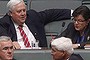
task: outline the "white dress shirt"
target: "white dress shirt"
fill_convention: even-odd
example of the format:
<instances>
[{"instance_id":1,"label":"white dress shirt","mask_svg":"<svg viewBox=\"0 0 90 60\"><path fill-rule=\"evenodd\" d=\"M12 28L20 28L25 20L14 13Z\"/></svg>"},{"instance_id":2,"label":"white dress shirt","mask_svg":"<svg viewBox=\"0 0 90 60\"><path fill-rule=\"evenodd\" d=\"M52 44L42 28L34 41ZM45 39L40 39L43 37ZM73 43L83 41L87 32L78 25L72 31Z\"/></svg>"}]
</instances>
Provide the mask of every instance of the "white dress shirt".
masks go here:
<instances>
[{"instance_id":1,"label":"white dress shirt","mask_svg":"<svg viewBox=\"0 0 90 60\"><path fill-rule=\"evenodd\" d=\"M32 43L36 43L36 39L35 38L25 23L23 25L23 29L27 36L30 44L32 46L30 47L34 47L32 45ZM17 39L18 42L21 47L21 49L22 49L26 48L24 44L23 39L21 35L17 24L14 23L15 29L16 29Z\"/></svg>"}]
</instances>

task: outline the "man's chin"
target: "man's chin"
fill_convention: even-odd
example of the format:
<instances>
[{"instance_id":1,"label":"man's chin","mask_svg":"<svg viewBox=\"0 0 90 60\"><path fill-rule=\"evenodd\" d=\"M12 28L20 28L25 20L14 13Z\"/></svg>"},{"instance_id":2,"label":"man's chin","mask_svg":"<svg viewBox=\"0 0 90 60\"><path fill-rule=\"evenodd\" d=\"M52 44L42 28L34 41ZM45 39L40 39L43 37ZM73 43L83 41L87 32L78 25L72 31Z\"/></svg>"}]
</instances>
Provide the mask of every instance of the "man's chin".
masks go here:
<instances>
[{"instance_id":1,"label":"man's chin","mask_svg":"<svg viewBox=\"0 0 90 60\"><path fill-rule=\"evenodd\" d=\"M12 60L14 58L10 57L5 60Z\"/></svg>"},{"instance_id":2,"label":"man's chin","mask_svg":"<svg viewBox=\"0 0 90 60\"><path fill-rule=\"evenodd\" d=\"M9 59L5 59L8 60L14 60L11 58Z\"/></svg>"}]
</instances>

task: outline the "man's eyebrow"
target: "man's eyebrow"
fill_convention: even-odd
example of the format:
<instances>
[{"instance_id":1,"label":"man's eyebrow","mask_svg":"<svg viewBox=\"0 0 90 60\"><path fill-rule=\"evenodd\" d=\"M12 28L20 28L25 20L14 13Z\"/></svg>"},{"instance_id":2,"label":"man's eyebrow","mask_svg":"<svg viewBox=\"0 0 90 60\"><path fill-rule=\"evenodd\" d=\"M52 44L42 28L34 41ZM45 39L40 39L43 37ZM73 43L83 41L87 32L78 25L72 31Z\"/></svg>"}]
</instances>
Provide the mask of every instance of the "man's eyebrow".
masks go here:
<instances>
[{"instance_id":1,"label":"man's eyebrow","mask_svg":"<svg viewBox=\"0 0 90 60\"><path fill-rule=\"evenodd\" d=\"M5 47L2 49L8 48L6 49L11 48L14 46L9 46L11 47Z\"/></svg>"}]
</instances>

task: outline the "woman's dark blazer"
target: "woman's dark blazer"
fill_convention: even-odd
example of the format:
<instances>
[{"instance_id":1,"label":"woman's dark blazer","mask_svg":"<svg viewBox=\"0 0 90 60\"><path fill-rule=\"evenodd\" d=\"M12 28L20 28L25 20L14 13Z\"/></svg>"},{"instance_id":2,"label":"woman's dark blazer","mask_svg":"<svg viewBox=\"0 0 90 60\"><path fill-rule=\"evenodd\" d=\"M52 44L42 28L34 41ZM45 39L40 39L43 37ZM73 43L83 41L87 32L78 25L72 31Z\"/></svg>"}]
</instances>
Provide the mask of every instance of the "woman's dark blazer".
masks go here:
<instances>
[{"instance_id":1,"label":"woman's dark blazer","mask_svg":"<svg viewBox=\"0 0 90 60\"><path fill-rule=\"evenodd\" d=\"M58 21L68 19L72 18L71 17L71 10L67 9L50 9L48 10L37 12L33 10L31 10L27 11L27 17L25 22L28 27L36 39L37 40L39 40L39 46L42 47L47 47L47 42L45 34L44 26L49 23L53 21ZM3 18L0 19L0 36L4 35L9 36L10 36L13 41L17 41L17 37L15 28L13 23L11 19L11 15L10 17L7 13Z\"/></svg>"},{"instance_id":2,"label":"woman's dark blazer","mask_svg":"<svg viewBox=\"0 0 90 60\"><path fill-rule=\"evenodd\" d=\"M75 44L77 43L76 40L77 42L77 37L81 35L80 34L79 32L75 30L74 25L74 23L72 21L63 32L58 36L57 37L57 38L62 36L66 37L71 38L71 39L74 45ZM87 28L85 30L85 36L84 34L86 42L82 42L81 45L81 46L85 46L83 45L90 43L90 24L88 24Z\"/></svg>"}]
</instances>

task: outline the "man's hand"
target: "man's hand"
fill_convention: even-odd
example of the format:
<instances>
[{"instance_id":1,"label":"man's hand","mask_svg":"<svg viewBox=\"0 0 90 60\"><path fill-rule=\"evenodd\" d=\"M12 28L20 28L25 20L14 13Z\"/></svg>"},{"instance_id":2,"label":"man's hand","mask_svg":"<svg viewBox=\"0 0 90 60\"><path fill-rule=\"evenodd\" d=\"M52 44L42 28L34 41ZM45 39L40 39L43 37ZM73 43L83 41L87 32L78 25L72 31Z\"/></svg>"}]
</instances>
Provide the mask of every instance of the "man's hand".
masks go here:
<instances>
[{"instance_id":1,"label":"man's hand","mask_svg":"<svg viewBox=\"0 0 90 60\"><path fill-rule=\"evenodd\" d=\"M21 47L17 41L14 41L13 43L14 49L21 49Z\"/></svg>"},{"instance_id":2,"label":"man's hand","mask_svg":"<svg viewBox=\"0 0 90 60\"><path fill-rule=\"evenodd\" d=\"M73 44L73 48L78 48L80 45L81 44Z\"/></svg>"}]
</instances>

